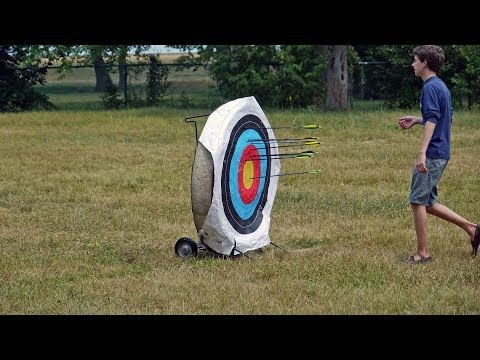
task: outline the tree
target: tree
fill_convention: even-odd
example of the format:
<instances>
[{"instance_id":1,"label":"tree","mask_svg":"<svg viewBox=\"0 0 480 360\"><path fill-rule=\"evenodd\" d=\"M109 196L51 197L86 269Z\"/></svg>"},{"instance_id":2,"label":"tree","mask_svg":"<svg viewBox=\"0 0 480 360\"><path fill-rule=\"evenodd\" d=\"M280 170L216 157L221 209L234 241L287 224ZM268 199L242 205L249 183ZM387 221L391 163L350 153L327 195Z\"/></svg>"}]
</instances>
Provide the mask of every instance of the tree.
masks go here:
<instances>
[{"instance_id":1,"label":"tree","mask_svg":"<svg viewBox=\"0 0 480 360\"><path fill-rule=\"evenodd\" d=\"M46 68L37 67L34 63L29 66L24 66L24 49L21 47L5 45L0 45L0 112L7 112L40 109L50 109L54 106L48 101L48 97L35 91L34 85L39 84L43 84L45 81Z\"/></svg>"},{"instance_id":2,"label":"tree","mask_svg":"<svg viewBox=\"0 0 480 360\"><path fill-rule=\"evenodd\" d=\"M142 54L144 50L148 49L151 45L86 45L86 46L78 46L72 55L81 63L86 64L93 64L95 69L96 81L95 91L103 92L107 86L112 84L110 73L113 64L118 66L119 79L118 80L118 90L123 91L126 86L126 73L129 53L133 52L137 58L146 58L147 55Z\"/></svg>"},{"instance_id":3,"label":"tree","mask_svg":"<svg viewBox=\"0 0 480 360\"><path fill-rule=\"evenodd\" d=\"M348 96L347 45L326 46L304 45L225 45L219 46L209 45L205 46L193 45L174 45L173 47L188 51L188 55L181 58L182 62L203 61L207 63L209 71L217 82L219 89L224 97L229 98L254 94L260 101L271 105L306 106L324 101L326 92L327 96L327 107L333 109L346 109Z\"/></svg>"},{"instance_id":4,"label":"tree","mask_svg":"<svg viewBox=\"0 0 480 360\"><path fill-rule=\"evenodd\" d=\"M383 100L386 107L391 108L418 108L418 99L422 85L421 79L414 76L412 67L413 57L413 48L417 45L380 45L378 46L365 46L362 52L362 60L378 62L383 65L369 67L368 74L369 91L374 91L373 96ZM465 47L452 45L442 45L445 55L446 61L438 74L451 90L454 107L460 107L464 97L471 105L471 86L475 86L475 75L467 70L471 62L459 51Z\"/></svg>"},{"instance_id":5,"label":"tree","mask_svg":"<svg viewBox=\"0 0 480 360\"><path fill-rule=\"evenodd\" d=\"M277 99L276 103L281 106L298 106L303 107L313 105L324 104L326 94L325 81L326 58L319 47L310 45L285 45L280 47L280 51L279 55L282 66L278 66L278 77L277 86L275 90L275 95Z\"/></svg>"},{"instance_id":6,"label":"tree","mask_svg":"<svg viewBox=\"0 0 480 360\"><path fill-rule=\"evenodd\" d=\"M456 68L451 77L453 85L452 94L454 101L454 105L470 109L474 106L480 104L480 46L476 45L462 45L454 48L457 52L456 55L460 57L462 61L451 61L455 59L455 54L446 54L447 60L447 64L463 64L461 68Z\"/></svg>"},{"instance_id":7,"label":"tree","mask_svg":"<svg viewBox=\"0 0 480 360\"><path fill-rule=\"evenodd\" d=\"M154 106L159 104L160 100L165 94L170 84L167 80L168 76L168 68L163 66L161 61L154 56L150 56L150 60L149 69L147 76L147 98L146 103L150 106Z\"/></svg>"},{"instance_id":8,"label":"tree","mask_svg":"<svg viewBox=\"0 0 480 360\"><path fill-rule=\"evenodd\" d=\"M126 85L126 65L128 62L128 54L133 53L138 59L147 57L143 52L151 46L149 45L71 45L67 46L61 45L32 46L27 56L31 59L47 58L49 61L58 60L61 64L59 70L61 72L68 71L74 64L87 65L94 65L96 80L95 91L100 92L104 92L107 86L113 85L110 73L112 70L112 65L118 66L119 77L118 84L118 90L123 91Z\"/></svg>"},{"instance_id":9,"label":"tree","mask_svg":"<svg viewBox=\"0 0 480 360\"><path fill-rule=\"evenodd\" d=\"M128 55L129 47L126 45L120 45L118 48L118 66L119 72L118 89L123 92L127 85L126 83L127 79L127 67L126 67Z\"/></svg>"},{"instance_id":10,"label":"tree","mask_svg":"<svg viewBox=\"0 0 480 360\"><path fill-rule=\"evenodd\" d=\"M91 46L89 50L90 50L90 57L93 58L93 64L95 72L96 81L95 88L95 92L105 92L105 90L113 85L111 78L104 60L102 52L103 48L100 46Z\"/></svg>"},{"instance_id":11,"label":"tree","mask_svg":"<svg viewBox=\"0 0 480 360\"><path fill-rule=\"evenodd\" d=\"M327 53L329 56L326 75L327 79L327 92L326 105L327 109L331 109L346 110L348 103L348 80L347 57L347 45L332 45L327 47Z\"/></svg>"}]
</instances>

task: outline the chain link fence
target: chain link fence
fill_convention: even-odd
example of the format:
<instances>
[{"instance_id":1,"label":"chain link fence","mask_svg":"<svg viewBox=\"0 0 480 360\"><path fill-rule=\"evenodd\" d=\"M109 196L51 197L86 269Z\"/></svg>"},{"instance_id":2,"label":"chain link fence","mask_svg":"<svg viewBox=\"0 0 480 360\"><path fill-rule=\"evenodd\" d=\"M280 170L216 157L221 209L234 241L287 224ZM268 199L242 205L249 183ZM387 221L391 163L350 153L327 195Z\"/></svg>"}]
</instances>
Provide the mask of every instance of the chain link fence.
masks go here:
<instances>
[{"instance_id":1,"label":"chain link fence","mask_svg":"<svg viewBox=\"0 0 480 360\"><path fill-rule=\"evenodd\" d=\"M105 109L105 97L109 90L105 85L110 83L114 85L123 104L128 107L133 106L145 105L148 94L148 74L151 64L129 64L121 66L73 66L66 70L59 67L47 67L46 84L36 85L36 90L46 95L58 110ZM173 107L195 107L216 108L222 100L217 88L216 83L209 75L205 66L199 64L194 67L188 67L182 64L159 64L166 72L166 88L159 98L158 104ZM109 79L108 81L98 84L102 68Z\"/></svg>"},{"instance_id":2,"label":"chain link fence","mask_svg":"<svg viewBox=\"0 0 480 360\"><path fill-rule=\"evenodd\" d=\"M352 99L361 100L373 100L381 98L381 91L379 87L380 81L374 72L378 67L385 66L388 62L378 61L362 61L351 65L353 66L352 77L349 79L350 95Z\"/></svg>"},{"instance_id":3,"label":"chain link fence","mask_svg":"<svg viewBox=\"0 0 480 360\"><path fill-rule=\"evenodd\" d=\"M108 74L109 80L118 92L118 101L126 107L135 107L148 106L148 73L151 68L151 64L129 64L120 66L105 65L101 66L73 66L66 70L59 67L47 67L46 84L36 85L38 91L48 96L49 99L58 110L94 110L106 108L105 99L108 89L98 83L98 72L103 68ZM219 93L216 83L210 76L205 65L198 64L193 67L182 64L163 64L157 64L164 68L166 86L156 105L183 108L201 108L214 109L225 101ZM354 67L353 74L349 79L349 104L353 109L359 101L375 99L375 85L369 77L366 70L370 68L384 65L380 62L363 62L356 64L352 64Z\"/></svg>"}]
</instances>

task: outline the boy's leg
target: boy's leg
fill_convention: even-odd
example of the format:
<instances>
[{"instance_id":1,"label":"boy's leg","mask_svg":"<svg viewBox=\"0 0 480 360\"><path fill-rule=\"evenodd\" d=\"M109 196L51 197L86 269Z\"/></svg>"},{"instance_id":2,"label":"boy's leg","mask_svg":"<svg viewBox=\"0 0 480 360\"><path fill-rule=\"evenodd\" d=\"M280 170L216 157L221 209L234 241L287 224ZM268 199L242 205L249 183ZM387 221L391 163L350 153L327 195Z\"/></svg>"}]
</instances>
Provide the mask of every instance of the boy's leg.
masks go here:
<instances>
[{"instance_id":1,"label":"boy's leg","mask_svg":"<svg viewBox=\"0 0 480 360\"><path fill-rule=\"evenodd\" d=\"M411 205L412 209L415 227L417 242L417 249L416 253L420 256L425 257L429 256L428 245L427 217L426 207L422 205L412 203ZM421 257L414 257L415 260L417 260Z\"/></svg>"}]
</instances>

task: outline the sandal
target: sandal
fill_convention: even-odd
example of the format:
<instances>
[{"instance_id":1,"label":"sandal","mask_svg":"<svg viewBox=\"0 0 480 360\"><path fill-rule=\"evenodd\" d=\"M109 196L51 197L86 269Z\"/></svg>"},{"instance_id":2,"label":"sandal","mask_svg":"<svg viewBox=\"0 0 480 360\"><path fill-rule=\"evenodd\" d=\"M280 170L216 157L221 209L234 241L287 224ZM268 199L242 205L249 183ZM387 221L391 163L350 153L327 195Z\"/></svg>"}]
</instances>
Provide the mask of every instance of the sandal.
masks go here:
<instances>
[{"instance_id":1,"label":"sandal","mask_svg":"<svg viewBox=\"0 0 480 360\"><path fill-rule=\"evenodd\" d=\"M416 255L420 256L420 259L415 259L415 254L408 257L405 262L409 264L417 264L425 262L432 261L433 260L431 256L424 257L420 255L416 254Z\"/></svg>"}]
</instances>

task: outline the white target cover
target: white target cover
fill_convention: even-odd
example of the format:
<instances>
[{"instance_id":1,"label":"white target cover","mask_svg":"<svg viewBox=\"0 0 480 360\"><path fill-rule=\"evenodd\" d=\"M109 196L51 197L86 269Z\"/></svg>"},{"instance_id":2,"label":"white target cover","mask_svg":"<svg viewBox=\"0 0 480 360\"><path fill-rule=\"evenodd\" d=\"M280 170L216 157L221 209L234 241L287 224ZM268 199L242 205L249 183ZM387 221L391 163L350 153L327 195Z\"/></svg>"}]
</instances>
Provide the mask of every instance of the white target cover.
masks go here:
<instances>
[{"instance_id":1,"label":"white target cover","mask_svg":"<svg viewBox=\"0 0 480 360\"><path fill-rule=\"evenodd\" d=\"M260 248L270 243L269 230L271 213L277 188L278 176L273 176L280 173L280 160L272 155L278 155L278 149L271 146L275 137L267 118L254 97L244 97L224 104L218 108L209 116L198 141L211 153L213 164L213 187L211 204L200 231L203 243L216 252L227 255L235 255Z\"/></svg>"}]
</instances>

